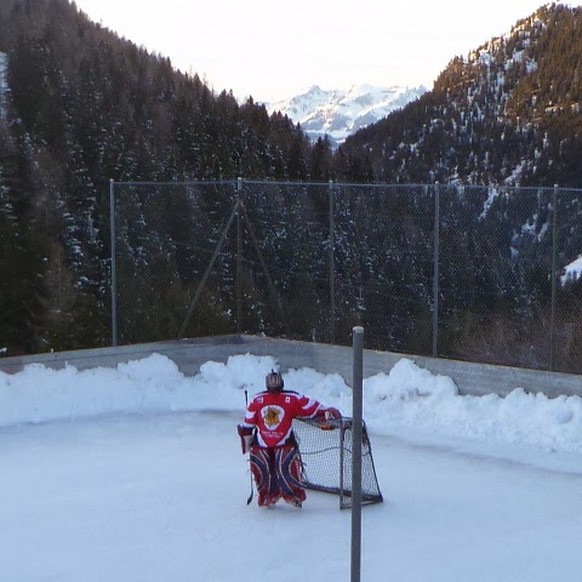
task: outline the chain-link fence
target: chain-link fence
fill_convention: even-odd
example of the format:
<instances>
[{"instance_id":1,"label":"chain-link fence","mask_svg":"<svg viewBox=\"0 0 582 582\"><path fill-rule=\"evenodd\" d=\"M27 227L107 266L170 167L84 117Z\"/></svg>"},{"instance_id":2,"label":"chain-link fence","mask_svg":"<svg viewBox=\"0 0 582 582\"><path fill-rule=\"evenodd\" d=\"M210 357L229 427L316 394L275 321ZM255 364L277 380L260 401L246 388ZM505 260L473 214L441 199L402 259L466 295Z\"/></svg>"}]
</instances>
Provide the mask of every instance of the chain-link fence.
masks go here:
<instances>
[{"instance_id":1,"label":"chain-link fence","mask_svg":"<svg viewBox=\"0 0 582 582\"><path fill-rule=\"evenodd\" d=\"M112 303L113 343L127 343L215 334L248 333L349 345L353 325L365 326L367 348L568 372L582 373L582 282L577 279L574 261L582 254L582 191L536 188L462 187L446 185L368 185L281 183L238 180L218 183L158 184L120 183L111 184L113 266Z\"/></svg>"}]
</instances>

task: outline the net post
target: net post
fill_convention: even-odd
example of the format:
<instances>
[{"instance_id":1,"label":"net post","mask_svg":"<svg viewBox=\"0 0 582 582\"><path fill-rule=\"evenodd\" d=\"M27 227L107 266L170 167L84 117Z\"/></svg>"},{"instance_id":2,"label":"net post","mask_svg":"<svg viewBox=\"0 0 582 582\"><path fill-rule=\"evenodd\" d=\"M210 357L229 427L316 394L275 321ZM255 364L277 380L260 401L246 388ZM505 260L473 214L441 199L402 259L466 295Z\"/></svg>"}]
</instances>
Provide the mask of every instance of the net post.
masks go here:
<instances>
[{"instance_id":1,"label":"net post","mask_svg":"<svg viewBox=\"0 0 582 582\"><path fill-rule=\"evenodd\" d=\"M362 465L362 395L363 373L363 350L364 328L356 325L353 329L353 374L352 435L353 439L352 464L352 503L351 526L351 582L360 582L361 564L361 514L362 496L361 485L362 477L361 473Z\"/></svg>"}]
</instances>

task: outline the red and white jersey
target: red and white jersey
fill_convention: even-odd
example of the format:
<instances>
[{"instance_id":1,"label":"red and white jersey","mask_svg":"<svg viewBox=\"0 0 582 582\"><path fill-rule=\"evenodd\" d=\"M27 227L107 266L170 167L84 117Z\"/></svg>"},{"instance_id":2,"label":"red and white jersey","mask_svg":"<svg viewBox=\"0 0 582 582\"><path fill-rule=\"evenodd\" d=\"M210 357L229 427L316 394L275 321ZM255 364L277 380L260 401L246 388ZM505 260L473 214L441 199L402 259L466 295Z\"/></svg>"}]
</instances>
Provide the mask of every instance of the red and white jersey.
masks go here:
<instances>
[{"instance_id":1,"label":"red and white jersey","mask_svg":"<svg viewBox=\"0 0 582 582\"><path fill-rule=\"evenodd\" d=\"M283 391L276 393L265 391L256 394L248 405L244 421L245 426L257 428L256 435L259 447L275 447L284 445L292 432L292 419L297 418L312 418L325 409L319 402L293 391Z\"/></svg>"}]
</instances>

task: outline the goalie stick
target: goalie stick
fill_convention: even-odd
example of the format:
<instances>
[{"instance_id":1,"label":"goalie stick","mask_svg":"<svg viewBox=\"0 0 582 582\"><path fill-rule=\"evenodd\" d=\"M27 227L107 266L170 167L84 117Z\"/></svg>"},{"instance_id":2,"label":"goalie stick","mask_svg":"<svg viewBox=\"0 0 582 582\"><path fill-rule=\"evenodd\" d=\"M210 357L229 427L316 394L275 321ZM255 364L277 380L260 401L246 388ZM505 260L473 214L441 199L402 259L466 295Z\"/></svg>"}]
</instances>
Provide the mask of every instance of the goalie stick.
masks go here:
<instances>
[{"instance_id":1,"label":"goalie stick","mask_svg":"<svg viewBox=\"0 0 582 582\"><path fill-rule=\"evenodd\" d=\"M253 481L252 472L250 474L250 493L246 501L246 505L250 505L252 501L254 493ZM248 392L245 388L244 392L245 396L245 404L248 408ZM249 454L249 460L250 458L250 452Z\"/></svg>"}]
</instances>

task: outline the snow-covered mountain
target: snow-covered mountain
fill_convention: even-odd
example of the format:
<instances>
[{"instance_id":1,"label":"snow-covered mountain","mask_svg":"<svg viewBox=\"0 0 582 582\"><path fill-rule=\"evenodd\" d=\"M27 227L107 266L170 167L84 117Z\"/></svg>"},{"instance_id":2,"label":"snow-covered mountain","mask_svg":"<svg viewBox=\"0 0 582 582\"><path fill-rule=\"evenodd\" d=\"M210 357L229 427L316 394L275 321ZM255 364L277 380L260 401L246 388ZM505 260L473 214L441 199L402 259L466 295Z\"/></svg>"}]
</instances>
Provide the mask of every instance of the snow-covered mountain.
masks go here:
<instances>
[{"instance_id":1,"label":"snow-covered mountain","mask_svg":"<svg viewBox=\"0 0 582 582\"><path fill-rule=\"evenodd\" d=\"M280 111L296 123L300 123L303 130L314 139L328 135L333 144L340 144L350 135L363 127L378 121L393 111L403 107L409 102L414 100L428 90L423 86L412 88L399 86L379 87L364 84L352 86L349 90L325 90L315 85L303 93L286 100L266 104L268 112Z\"/></svg>"}]
</instances>

